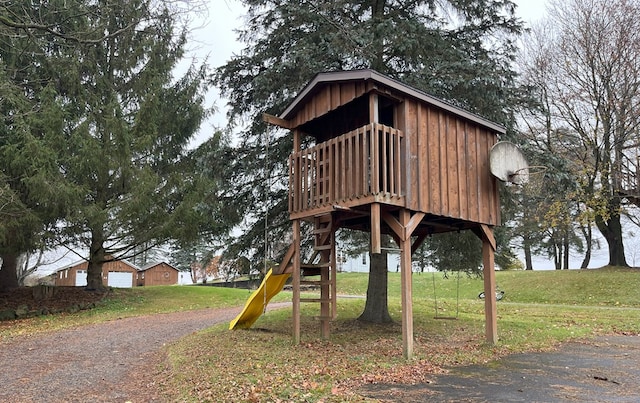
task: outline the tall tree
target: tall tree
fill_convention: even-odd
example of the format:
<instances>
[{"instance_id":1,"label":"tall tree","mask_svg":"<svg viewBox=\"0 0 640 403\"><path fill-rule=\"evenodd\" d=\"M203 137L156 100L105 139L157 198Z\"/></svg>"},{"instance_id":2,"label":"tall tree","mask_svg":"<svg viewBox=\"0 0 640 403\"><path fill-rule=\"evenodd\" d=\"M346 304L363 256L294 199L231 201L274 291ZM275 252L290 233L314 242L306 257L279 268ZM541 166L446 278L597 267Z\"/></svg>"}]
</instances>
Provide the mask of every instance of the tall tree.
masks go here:
<instances>
[{"instance_id":1,"label":"tall tree","mask_svg":"<svg viewBox=\"0 0 640 403\"><path fill-rule=\"evenodd\" d=\"M608 244L610 265L626 266L621 218L625 213L625 204L631 201L621 179L628 175L629 170L637 172L637 150L640 143L640 116L638 107L640 99L640 6L636 1L573 0L564 2L552 2L548 24L536 33L527 67L529 82L538 88L546 101L544 112L548 117L542 130L555 134L552 145L567 161L578 188L574 193L578 208L588 212ZM590 232L583 230L588 245L590 245Z\"/></svg>"},{"instance_id":2,"label":"tall tree","mask_svg":"<svg viewBox=\"0 0 640 403\"><path fill-rule=\"evenodd\" d=\"M24 33L26 40L37 38L35 54L44 56L35 64L23 64L33 70L30 80L46 83L49 97L62 123L57 127L50 122L42 125L48 131L38 138L47 143L43 150L53 155L55 171L62 176L66 188L74 196L66 212L62 236L85 245L89 251L88 288L102 288L102 264L109 259L125 258L158 244L170 238L190 239L202 226L192 224L200 219L208 223L219 217L211 214L217 190L194 162L197 152L187 155L186 147L207 113L203 106L206 72L204 68L192 66L182 77L173 77L177 63L183 58L187 32L180 14L185 10L176 8L188 3L170 3L152 0L105 0L96 2L39 2L40 11L18 6L15 12L4 14L0 23ZM34 177L24 172L22 178ZM48 199L39 197L39 204Z\"/></svg>"},{"instance_id":3,"label":"tall tree","mask_svg":"<svg viewBox=\"0 0 640 403\"><path fill-rule=\"evenodd\" d=\"M364 68L372 68L492 119L505 124L510 122L509 100L513 75L510 65L514 51L514 36L521 32L522 26L514 16L515 4L507 0L446 1L420 0L403 1L383 0L294 1L242 0L247 9L246 25L238 31L239 39L247 45L242 51L217 70L215 81L229 101L231 125L249 122L242 130L234 163L238 174L234 181L238 201L254 225L234 245L235 250L261 255L263 251L253 243L263 224L258 219L268 212L272 230L277 236L289 230L286 197L286 156L292 149L291 138L284 133L269 131L261 120L262 112L274 114L281 112L305 84L318 72ZM380 281L370 282L368 297L384 299L378 306L386 306L386 257L372 259L370 275L379 277ZM273 178L273 186L263 187L265 177ZM267 143L270 154L266 156Z\"/></svg>"},{"instance_id":4,"label":"tall tree","mask_svg":"<svg viewBox=\"0 0 640 403\"><path fill-rule=\"evenodd\" d=\"M22 20L12 21L9 17L22 16L24 20L32 21L31 15L42 15L41 22L47 20L48 13L38 3L29 7L13 2L1 2L0 7L0 187L0 222L0 257L2 261L0 272L0 290L19 286L18 265L20 256L33 250L46 247L48 238L46 234L71 206L69 187L64 185L57 161L57 156L50 146L49 138L61 130L64 119L60 106L56 100L53 82L57 75L51 73L46 66L50 48L42 35L32 35Z\"/></svg>"}]
</instances>

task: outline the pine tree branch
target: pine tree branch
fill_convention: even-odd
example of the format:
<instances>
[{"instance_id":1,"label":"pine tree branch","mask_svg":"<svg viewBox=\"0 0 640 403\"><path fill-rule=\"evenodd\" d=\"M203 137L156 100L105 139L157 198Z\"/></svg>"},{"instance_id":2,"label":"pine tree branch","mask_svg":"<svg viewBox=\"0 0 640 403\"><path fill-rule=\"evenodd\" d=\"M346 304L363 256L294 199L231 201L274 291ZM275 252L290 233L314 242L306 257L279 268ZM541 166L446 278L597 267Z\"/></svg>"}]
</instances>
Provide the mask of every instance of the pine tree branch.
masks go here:
<instances>
[{"instance_id":1,"label":"pine tree branch","mask_svg":"<svg viewBox=\"0 0 640 403\"><path fill-rule=\"evenodd\" d=\"M53 26L49 25L34 23L29 23L15 22L7 17L0 14L0 24L4 25L7 27L15 29L21 29L27 31L39 31L48 33L65 40L80 44L96 44L101 43L109 39L114 38L130 30L140 23L140 21L135 21L122 28L96 39L90 39L83 37L85 34L72 35L68 35L58 31Z\"/></svg>"}]
</instances>

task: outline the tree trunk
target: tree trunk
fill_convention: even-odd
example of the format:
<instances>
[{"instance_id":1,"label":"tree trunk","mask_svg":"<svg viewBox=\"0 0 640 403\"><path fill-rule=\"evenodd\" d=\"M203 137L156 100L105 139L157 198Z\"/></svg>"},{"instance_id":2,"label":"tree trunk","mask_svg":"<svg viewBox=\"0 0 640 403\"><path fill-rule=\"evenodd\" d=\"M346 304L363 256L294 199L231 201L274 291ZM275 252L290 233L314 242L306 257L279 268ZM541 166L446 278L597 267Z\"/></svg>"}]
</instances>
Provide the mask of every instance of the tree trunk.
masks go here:
<instances>
[{"instance_id":1,"label":"tree trunk","mask_svg":"<svg viewBox=\"0 0 640 403\"><path fill-rule=\"evenodd\" d=\"M532 258L531 247L531 242L529 237L528 235L523 237L523 246L525 258L525 270L533 270Z\"/></svg>"},{"instance_id":2,"label":"tree trunk","mask_svg":"<svg viewBox=\"0 0 640 403\"><path fill-rule=\"evenodd\" d=\"M570 255L569 250L570 252L569 238L568 231L565 231L565 235L563 241L563 248L564 252L563 259L563 267L566 271L567 270L569 269L569 259Z\"/></svg>"},{"instance_id":3,"label":"tree trunk","mask_svg":"<svg viewBox=\"0 0 640 403\"><path fill-rule=\"evenodd\" d=\"M586 246L585 255L580 267L582 269L586 269L590 262L592 250L592 230L590 224L585 226L581 226L582 231L585 241Z\"/></svg>"},{"instance_id":4,"label":"tree trunk","mask_svg":"<svg viewBox=\"0 0 640 403\"><path fill-rule=\"evenodd\" d=\"M388 281L387 252L379 254L371 254L366 301L365 307L363 312L358 319L364 321L374 323L388 323L392 321L388 311L387 290Z\"/></svg>"},{"instance_id":5,"label":"tree trunk","mask_svg":"<svg viewBox=\"0 0 640 403\"><path fill-rule=\"evenodd\" d=\"M102 235L99 231L92 231L92 241L90 246L88 267L87 272L87 290L103 290L107 287L103 284L102 273L102 269L105 259L105 254Z\"/></svg>"},{"instance_id":6,"label":"tree trunk","mask_svg":"<svg viewBox=\"0 0 640 403\"><path fill-rule=\"evenodd\" d=\"M384 39L385 39L379 31L378 26L385 18L385 2L373 1L375 2L371 2L371 12L372 32L374 37L371 44L372 48L372 57L370 63L371 68L378 71L384 71L386 66L384 59Z\"/></svg>"},{"instance_id":7,"label":"tree trunk","mask_svg":"<svg viewBox=\"0 0 640 403\"><path fill-rule=\"evenodd\" d=\"M561 244L557 242L554 238L553 243L553 254L554 260L555 270L561 270Z\"/></svg>"},{"instance_id":8,"label":"tree trunk","mask_svg":"<svg viewBox=\"0 0 640 403\"><path fill-rule=\"evenodd\" d=\"M16 273L18 256L17 254L6 252L8 253L2 253L0 257L2 260L2 264L0 267L0 291L4 291L9 290L14 288L18 288L19 284L18 285L17 271Z\"/></svg>"},{"instance_id":9,"label":"tree trunk","mask_svg":"<svg viewBox=\"0 0 640 403\"><path fill-rule=\"evenodd\" d=\"M603 220L600 216L596 217L596 224L598 228L607 242L609 250L609 261L608 265L613 266L619 266L628 267L625 256L622 232L622 227L620 221L620 215L616 213L611 215L607 221Z\"/></svg>"}]
</instances>

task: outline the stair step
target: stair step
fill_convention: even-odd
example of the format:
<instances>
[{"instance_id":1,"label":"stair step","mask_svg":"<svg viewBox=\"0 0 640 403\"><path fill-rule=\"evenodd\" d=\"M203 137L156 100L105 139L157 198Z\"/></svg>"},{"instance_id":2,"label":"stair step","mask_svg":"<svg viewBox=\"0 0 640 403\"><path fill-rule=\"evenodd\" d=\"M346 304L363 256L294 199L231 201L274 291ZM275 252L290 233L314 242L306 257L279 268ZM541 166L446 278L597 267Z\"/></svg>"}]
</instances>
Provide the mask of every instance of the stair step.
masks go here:
<instances>
[{"instance_id":1,"label":"stair step","mask_svg":"<svg viewBox=\"0 0 640 403\"><path fill-rule=\"evenodd\" d=\"M314 245L314 250L318 251L325 250L330 250L332 246L333 245L330 244L326 245Z\"/></svg>"},{"instance_id":2,"label":"stair step","mask_svg":"<svg viewBox=\"0 0 640 403\"><path fill-rule=\"evenodd\" d=\"M331 232L331 227L329 226L325 227L315 228L316 229L312 230L312 234L316 235L325 234Z\"/></svg>"},{"instance_id":3,"label":"stair step","mask_svg":"<svg viewBox=\"0 0 640 403\"><path fill-rule=\"evenodd\" d=\"M318 276L322 274L322 271L328 269L330 265L330 263L326 262L328 263L313 264L309 264L301 265L301 275L304 276Z\"/></svg>"},{"instance_id":4,"label":"stair step","mask_svg":"<svg viewBox=\"0 0 640 403\"><path fill-rule=\"evenodd\" d=\"M301 264L300 267L303 268L325 268L330 266L330 262L320 262L322 263L311 264L313 263Z\"/></svg>"},{"instance_id":5,"label":"stair step","mask_svg":"<svg viewBox=\"0 0 640 403\"><path fill-rule=\"evenodd\" d=\"M318 286L327 285L331 284L330 280L323 281L321 280L300 280L300 284L303 285L309 285Z\"/></svg>"},{"instance_id":6,"label":"stair step","mask_svg":"<svg viewBox=\"0 0 640 403\"><path fill-rule=\"evenodd\" d=\"M313 276L317 276L321 275L322 269L322 268L317 267L315 268L306 268L302 269L302 271L301 275L304 277Z\"/></svg>"},{"instance_id":7,"label":"stair step","mask_svg":"<svg viewBox=\"0 0 640 403\"><path fill-rule=\"evenodd\" d=\"M331 301L330 299L314 298L300 298L300 302L313 302L320 303L324 302L326 303L330 303Z\"/></svg>"}]
</instances>

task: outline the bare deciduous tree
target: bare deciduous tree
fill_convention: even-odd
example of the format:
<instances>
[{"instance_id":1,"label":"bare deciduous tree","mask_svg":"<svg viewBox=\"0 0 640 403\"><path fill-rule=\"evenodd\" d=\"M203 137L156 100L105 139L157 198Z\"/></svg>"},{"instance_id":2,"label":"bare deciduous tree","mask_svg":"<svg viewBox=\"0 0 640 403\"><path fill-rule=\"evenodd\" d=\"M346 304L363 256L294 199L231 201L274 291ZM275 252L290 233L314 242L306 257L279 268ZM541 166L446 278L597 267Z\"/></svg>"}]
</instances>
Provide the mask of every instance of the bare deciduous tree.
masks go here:
<instances>
[{"instance_id":1,"label":"bare deciduous tree","mask_svg":"<svg viewBox=\"0 0 640 403\"><path fill-rule=\"evenodd\" d=\"M570 201L578 201L577 213L590 215L609 245L609 265L626 266L621 219L628 204L638 202L638 189L628 178L638 172L638 147L640 137L640 2L627 0L572 0L552 2L549 11L549 21L535 29L528 47L527 63L524 76L527 83L538 91L542 112L537 115L538 120L528 117L529 131L540 140L538 145L548 152L561 157L577 186L576 190L569 195Z\"/></svg>"}]
</instances>

